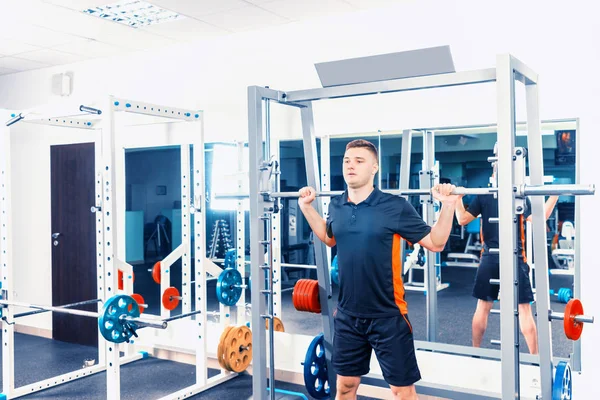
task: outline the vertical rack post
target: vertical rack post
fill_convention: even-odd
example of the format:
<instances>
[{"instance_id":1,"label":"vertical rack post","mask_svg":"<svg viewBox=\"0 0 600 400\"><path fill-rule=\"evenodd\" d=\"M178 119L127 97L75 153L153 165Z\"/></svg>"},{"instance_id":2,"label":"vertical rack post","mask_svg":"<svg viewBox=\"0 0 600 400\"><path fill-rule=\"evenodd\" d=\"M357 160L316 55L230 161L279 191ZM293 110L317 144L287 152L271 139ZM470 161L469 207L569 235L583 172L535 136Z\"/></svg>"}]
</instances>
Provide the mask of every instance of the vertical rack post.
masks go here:
<instances>
[{"instance_id":1,"label":"vertical rack post","mask_svg":"<svg viewBox=\"0 0 600 400\"><path fill-rule=\"evenodd\" d=\"M204 173L205 169L204 128L203 112L198 112L199 118L193 125L193 129L199 131L193 142L193 188L192 193L194 205L193 216L194 253L194 265L195 281L194 290L195 310L202 312L196 315L195 320L198 338L196 342L196 384L205 387L208 379L207 331L206 268L206 220L205 177Z\"/></svg>"},{"instance_id":2,"label":"vertical rack post","mask_svg":"<svg viewBox=\"0 0 600 400\"><path fill-rule=\"evenodd\" d=\"M544 209L544 196L532 196L531 201L532 210L533 242L533 253L540 255L535 259L536 271L536 299L537 321L539 355L542 392L542 398L548 399L552 398L553 374L553 368L551 322L548 317L548 310L550 310L548 264L546 238L546 221ZM527 126L528 153L530 180L532 185L543 185L544 168L543 163L543 149L541 131L541 124L539 116L539 107L538 88L537 84L526 84Z\"/></svg>"},{"instance_id":3,"label":"vertical rack post","mask_svg":"<svg viewBox=\"0 0 600 400\"><path fill-rule=\"evenodd\" d=\"M252 326L259 328L253 330L253 349L266 349L266 329L259 329L264 325L263 315L265 315L267 302L263 292L265 288L264 270L269 267L265 262L264 248L261 242L265 240L264 222L265 217L265 200L259 191L260 169L264 161L262 133L263 119L263 101L261 92L259 87L253 86L248 88L249 172L250 230L250 236L251 274L254 278L251 283ZM252 377L253 391L261 399L267 388L266 354L263 350L253 353L253 372Z\"/></svg>"},{"instance_id":4,"label":"vertical rack post","mask_svg":"<svg viewBox=\"0 0 600 400\"><path fill-rule=\"evenodd\" d=\"M118 285L118 275L116 271L115 258L118 254L115 232L117 228L117 201L115 159L115 115L113 98L109 96L109 103L104 107L106 111L101 123L102 137L103 181L101 184L102 188L102 208L104 227L103 259L104 269L104 292L101 298L107 299L116 294ZM106 343L105 355L107 387L107 397L116 400L120 399L120 379L119 346L114 343ZM105 340L99 336L99 340Z\"/></svg>"},{"instance_id":5,"label":"vertical rack post","mask_svg":"<svg viewBox=\"0 0 600 400\"><path fill-rule=\"evenodd\" d=\"M518 300L518 265L516 245L518 219L516 219L513 168L513 153L515 145L515 84L514 69L509 55L498 55L497 60L497 70L496 75L497 85L498 126L497 131L498 153L498 193L500 260L500 287L503 293L502 297L500 317L501 323L501 363L502 400L512 400L519 396L520 383Z\"/></svg>"},{"instance_id":6,"label":"vertical rack post","mask_svg":"<svg viewBox=\"0 0 600 400\"><path fill-rule=\"evenodd\" d=\"M325 263L327 259L327 252L325 244L319 240L315 240L314 246L321 307L321 311L323 323L325 351L327 364L330 389L331 393L335 393L336 374L331 363L333 346L333 318L332 314L334 305L332 298L329 269ZM312 105L309 101L301 110L301 114L303 138L303 145L305 158L306 172L308 185L316 188L320 188L319 166L317 156L316 139L315 137ZM324 215L321 201L314 202L317 211L320 215Z\"/></svg>"},{"instance_id":7,"label":"vertical rack post","mask_svg":"<svg viewBox=\"0 0 600 400\"><path fill-rule=\"evenodd\" d=\"M9 295L13 292L12 253L12 220L11 215L12 211L11 204L11 161L10 152L11 148L10 131L3 123L0 127L0 213L0 235L2 239L0 242L0 261L1 265L0 282L0 293L3 293L2 299L6 300ZM12 307L8 307L1 310L0 311L3 318L1 323L2 331L2 393L9 397L15 388L14 383L14 326L8 322L13 320L13 316L14 312Z\"/></svg>"}]
</instances>

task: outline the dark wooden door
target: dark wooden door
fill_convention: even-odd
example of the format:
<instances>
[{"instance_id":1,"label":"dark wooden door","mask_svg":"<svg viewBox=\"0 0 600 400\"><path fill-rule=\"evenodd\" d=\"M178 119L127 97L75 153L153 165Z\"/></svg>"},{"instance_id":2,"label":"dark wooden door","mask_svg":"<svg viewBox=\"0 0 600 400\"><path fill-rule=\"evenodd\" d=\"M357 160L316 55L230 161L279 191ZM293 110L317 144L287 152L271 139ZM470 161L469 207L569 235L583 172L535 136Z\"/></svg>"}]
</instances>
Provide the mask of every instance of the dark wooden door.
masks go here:
<instances>
[{"instance_id":1,"label":"dark wooden door","mask_svg":"<svg viewBox=\"0 0 600 400\"><path fill-rule=\"evenodd\" d=\"M51 193L52 235L51 239L52 247L52 303L56 306L97 298L97 281L95 247L95 216L89 209L94 205L95 187L95 143L76 144L51 146ZM96 345L98 338L97 319L60 313L53 313L53 338L57 340L88 345ZM98 305L90 305L76 308L83 310L96 311Z\"/></svg>"}]
</instances>

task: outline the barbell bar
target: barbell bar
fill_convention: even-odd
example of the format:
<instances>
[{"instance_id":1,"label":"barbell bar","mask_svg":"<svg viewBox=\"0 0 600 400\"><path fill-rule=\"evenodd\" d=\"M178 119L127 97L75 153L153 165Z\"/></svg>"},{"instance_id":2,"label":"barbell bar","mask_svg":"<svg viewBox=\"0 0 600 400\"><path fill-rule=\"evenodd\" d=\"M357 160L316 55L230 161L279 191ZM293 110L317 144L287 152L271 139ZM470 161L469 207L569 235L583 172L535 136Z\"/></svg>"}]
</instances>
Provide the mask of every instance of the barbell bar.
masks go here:
<instances>
[{"instance_id":1,"label":"barbell bar","mask_svg":"<svg viewBox=\"0 0 600 400\"><path fill-rule=\"evenodd\" d=\"M100 299L93 299L95 300L90 300L73 303L68 304L60 306L62 308L70 308L79 306L83 305L94 304L103 301ZM13 318L19 318L31 315L33 315L41 313L49 312L51 310L42 309L38 309L38 310L20 313L14 315Z\"/></svg>"},{"instance_id":2,"label":"barbell bar","mask_svg":"<svg viewBox=\"0 0 600 400\"><path fill-rule=\"evenodd\" d=\"M576 322L581 323L594 323L594 317L592 316L580 315L574 315L572 319ZM564 320L565 313L552 312L548 315L551 320Z\"/></svg>"},{"instance_id":3,"label":"barbell bar","mask_svg":"<svg viewBox=\"0 0 600 400\"><path fill-rule=\"evenodd\" d=\"M41 312L45 312L49 311L67 314L87 317L99 319L101 314L97 312L86 311L54 306L38 305L21 302L17 302L2 300L0 300L0 305L28 308L40 310ZM161 321L152 320L135 317L123 317L124 320L134 322L140 326L150 327L158 329L167 329L167 324Z\"/></svg>"},{"instance_id":4,"label":"barbell bar","mask_svg":"<svg viewBox=\"0 0 600 400\"><path fill-rule=\"evenodd\" d=\"M570 195L595 195L595 185L575 184L564 184L562 185L520 185L515 187L514 192L523 196ZM458 187L450 194L457 195L483 195L497 193L499 188L468 188ZM383 192L395 195L413 195L415 196L431 194L431 189L397 189L393 190L382 190ZM299 192L260 192L261 195L273 198L299 198ZM249 194L215 194L215 199L231 199L248 198ZM316 197L330 197L342 195L344 191L316 191Z\"/></svg>"}]
</instances>

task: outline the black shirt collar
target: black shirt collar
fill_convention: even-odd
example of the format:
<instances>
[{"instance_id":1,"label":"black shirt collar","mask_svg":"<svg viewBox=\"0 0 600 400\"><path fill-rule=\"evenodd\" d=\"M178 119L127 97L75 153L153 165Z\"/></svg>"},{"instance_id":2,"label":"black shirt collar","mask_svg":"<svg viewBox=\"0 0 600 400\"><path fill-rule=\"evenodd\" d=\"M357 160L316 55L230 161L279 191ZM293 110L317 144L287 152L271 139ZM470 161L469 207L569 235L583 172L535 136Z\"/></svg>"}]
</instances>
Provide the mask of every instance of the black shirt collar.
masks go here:
<instances>
[{"instance_id":1,"label":"black shirt collar","mask_svg":"<svg viewBox=\"0 0 600 400\"><path fill-rule=\"evenodd\" d=\"M379 201L383 192L375 185L373 190L367 198L360 203L358 204L365 204L371 206L376 205ZM354 204L349 200L348 193L348 189L346 189L343 195L343 200L344 204Z\"/></svg>"}]
</instances>

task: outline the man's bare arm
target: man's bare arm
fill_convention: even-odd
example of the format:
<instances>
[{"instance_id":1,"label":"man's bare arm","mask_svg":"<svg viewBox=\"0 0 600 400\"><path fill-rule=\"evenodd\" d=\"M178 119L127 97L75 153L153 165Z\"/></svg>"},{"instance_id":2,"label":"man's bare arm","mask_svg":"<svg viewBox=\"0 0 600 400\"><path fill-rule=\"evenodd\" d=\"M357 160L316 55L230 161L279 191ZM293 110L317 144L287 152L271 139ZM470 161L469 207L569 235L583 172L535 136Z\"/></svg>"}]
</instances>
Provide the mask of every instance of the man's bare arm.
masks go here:
<instances>
[{"instance_id":1,"label":"man's bare arm","mask_svg":"<svg viewBox=\"0 0 600 400\"><path fill-rule=\"evenodd\" d=\"M301 189L299 193L300 195L298 202L301 210L313 232L319 239L329 247L333 247L336 243L335 238L328 237L327 233L326 222L312 205L312 201L316 198L316 191L310 187L306 187Z\"/></svg>"}]
</instances>

